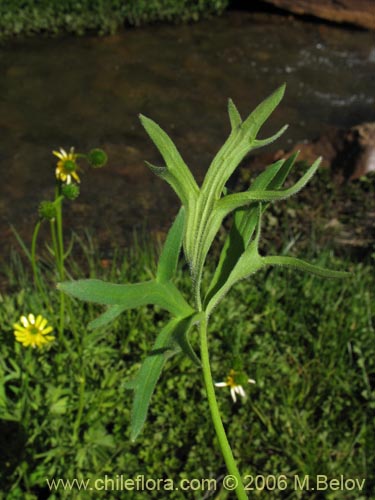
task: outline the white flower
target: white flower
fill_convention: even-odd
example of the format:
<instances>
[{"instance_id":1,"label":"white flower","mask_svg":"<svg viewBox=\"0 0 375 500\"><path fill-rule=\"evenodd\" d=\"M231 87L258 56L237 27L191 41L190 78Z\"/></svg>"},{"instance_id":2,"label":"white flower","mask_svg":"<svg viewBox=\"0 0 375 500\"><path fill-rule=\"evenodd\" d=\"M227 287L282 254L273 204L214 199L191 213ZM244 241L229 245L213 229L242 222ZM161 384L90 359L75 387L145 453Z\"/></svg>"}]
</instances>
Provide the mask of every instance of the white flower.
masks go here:
<instances>
[{"instance_id":1,"label":"white flower","mask_svg":"<svg viewBox=\"0 0 375 500\"><path fill-rule=\"evenodd\" d=\"M236 373L237 373L237 379L240 379L243 384L244 374L235 372L235 370L231 369L225 381L223 382L215 383L215 387L230 387L230 391L233 402L237 401L236 393L237 394L245 399L246 395L242 385L236 381ZM246 379L248 383L255 384L255 380L251 379Z\"/></svg>"}]
</instances>

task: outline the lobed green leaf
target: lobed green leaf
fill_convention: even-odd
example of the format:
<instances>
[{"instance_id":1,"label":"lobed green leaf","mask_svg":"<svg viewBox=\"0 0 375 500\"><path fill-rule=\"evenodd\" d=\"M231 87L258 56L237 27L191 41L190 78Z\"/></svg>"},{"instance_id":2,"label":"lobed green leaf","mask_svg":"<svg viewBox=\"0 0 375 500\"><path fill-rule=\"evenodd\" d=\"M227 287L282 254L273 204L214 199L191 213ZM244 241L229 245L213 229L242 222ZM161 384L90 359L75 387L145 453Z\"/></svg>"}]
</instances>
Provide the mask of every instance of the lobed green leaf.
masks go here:
<instances>
[{"instance_id":1,"label":"lobed green leaf","mask_svg":"<svg viewBox=\"0 0 375 500\"><path fill-rule=\"evenodd\" d=\"M285 91L285 85L283 85L261 103L249 116L244 122L240 122L241 118L232 101L229 99L228 108L232 129L231 133L226 141L213 160L206 174L201 190L204 196L208 199L219 200L223 188L230 176L248 152L252 149L267 144L278 137L285 131L286 127L284 127L272 137L263 141L256 141L256 136L260 128L274 110L281 100Z\"/></svg>"},{"instance_id":2,"label":"lobed green leaf","mask_svg":"<svg viewBox=\"0 0 375 500\"><path fill-rule=\"evenodd\" d=\"M318 168L322 158L318 158L301 179L295 183L292 187L282 190L258 190L250 191L228 195L217 202L216 207L224 212L224 216L240 207L253 203L254 201L259 202L267 202L285 199L292 196L301 190L313 176Z\"/></svg>"},{"instance_id":3,"label":"lobed green leaf","mask_svg":"<svg viewBox=\"0 0 375 500\"><path fill-rule=\"evenodd\" d=\"M190 314L192 309L175 286L171 283L159 283L151 281L133 284L114 284L95 279L87 279L68 282L58 283L57 288L67 294L82 300L107 305L123 306L123 310L145 305L150 304L159 306L177 316Z\"/></svg>"},{"instance_id":4,"label":"lobed green leaf","mask_svg":"<svg viewBox=\"0 0 375 500\"><path fill-rule=\"evenodd\" d=\"M224 284L234 266L247 246L252 236L254 230L258 221L258 204L254 203L253 206L237 209L234 214L233 223L230 231L224 243L216 269L205 299L206 304L212 297ZM285 160L280 160L269 166L256 178L250 187L248 191L266 189L277 175L285 163Z\"/></svg>"},{"instance_id":5,"label":"lobed green leaf","mask_svg":"<svg viewBox=\"0 0 375 500\"><path fill-rule=\"evenodd\" d=\"M185 254L191 268L196 289L199 289L204 262L209 249L223 219L231 210L220 212L220 206L216 206L220 199L226 182L238 165L249 151L255 147L259 147L275 139L284 131L285 127L272 137L263 141L256 141L256 135L262 125L272 112L283 97L285 86L282 86L260 104L243 123L240 116L231 99L228 103L228 110L232 128L230 135L213 160L205 176L194 210L189 213L184 243ZM254 197L253 201L260 201ZM246 204L241 202L238 206Z\"/></svg>"}]
</instances>

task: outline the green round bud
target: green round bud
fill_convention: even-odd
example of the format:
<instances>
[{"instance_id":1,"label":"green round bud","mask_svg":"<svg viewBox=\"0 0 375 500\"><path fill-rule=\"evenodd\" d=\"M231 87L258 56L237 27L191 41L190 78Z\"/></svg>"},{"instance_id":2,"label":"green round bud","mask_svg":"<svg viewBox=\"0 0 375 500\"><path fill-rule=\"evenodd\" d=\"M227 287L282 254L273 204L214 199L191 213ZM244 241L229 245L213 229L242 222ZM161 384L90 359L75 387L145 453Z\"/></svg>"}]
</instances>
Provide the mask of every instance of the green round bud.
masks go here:
<instances>
[{"instance_id":1,"label":"green round bud","mask_svg":"<svg viewBox=\"0 0 375 500\"><path fill-rule=\"evenodd\" d=\"M64 170L67 172L72 172L76 170L77 168L77 164L74 162L76 161L70 160L69 159L64 162Z\"/></svg>"},{"instance_id":2,"label":"green round bud","mask_svg":"<svg viewBox=\"0 0 375 500\"><path fill-rule=\"evenodd\" d=\"M72 184L66 184L62 185L61 190L61 192L66 199L72 200L76 199L79 195L80 194L80 190L78 185L74 183L70 183Z\"/></svg>"},{"instance_id":3,"label":"green round bud","mask_svg":"<svg viewBox=\"0 0 375 500\"><path fill-rule=\"evenodd\" d=\"M248 376L243 372L236 372L234 378L236 384L239 385L245 386L248 382Z\"/></svg>"},{"instance_id":4,"label":"green round bud","mask_svg":"<svg viewBox=\"0 0 375 500\"><path fill-rule=\"evenodd\" d=\"M56 215L56 208L53 202L47 201L42 201L39 206L38 211L40 217L47 220L51 220L55 219Z\"/></svg>"},{"instance_id":5,"label":"green round bud","mask_svg":"<svg viewBox=\"0 0 375 500\"><path fill-rule=\"evenodd\" d=\"M93 168L100 168L104 166L107 162L108 158L106 153L102 150L97 148L90 151L87 156L87 159L90 164Z\"/></svg>"}]
</instances>

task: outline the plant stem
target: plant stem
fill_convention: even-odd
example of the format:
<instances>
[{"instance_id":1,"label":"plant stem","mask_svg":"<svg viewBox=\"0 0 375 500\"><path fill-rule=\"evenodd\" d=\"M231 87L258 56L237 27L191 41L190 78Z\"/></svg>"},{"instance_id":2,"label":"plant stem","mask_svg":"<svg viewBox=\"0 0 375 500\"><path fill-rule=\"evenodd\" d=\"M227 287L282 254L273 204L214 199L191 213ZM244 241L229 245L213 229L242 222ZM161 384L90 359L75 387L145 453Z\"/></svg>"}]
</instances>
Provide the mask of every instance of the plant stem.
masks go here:
<instances>
[{"instance_id":1,"label":"plant stem","mask_svg":"<svg viewBox=\"0 0 375 500\"><path fill-rule=\"evenodd\" d=\"M76 418L74 423L73 434L72 440L73 444L77 442L79 435L79 431L83 412L85 400L85 385L84 368L82 367L81 371L81 375L79 379L80 386L79 389L79 400L77 413Z\"/></svg>"},{"instance_id":2,"label":"plant stem","mask_svg":"<svg viewBox=\"0 0 375 500\"><path fill-rule=\"evenodd\" d=\"M205 385L212 419L221 450L223 456L229 473L231 475L237 480L237 486L235 490L238 500L247 500L247 495L245 491L241 477L235 462L231 448L227 438L220 414L215 394L210 365L207 337L207 319L205 316L200 323L200 339L201 343L200 347L202 367Z\"/></svg>"},{"instance_id":3,"label":"plant stem","mask_svg":"<svg viewBox=\"0 0 375 500\"><path fill-rule=\"evenodd\" d=\"M62 200L60 196L55 200L56 206L56 216L57 236L58 258L58 266L59 278L61 281L64 280L65 275L64 260L64 247L63 238L62 215Z\"/></svg>"},{"instance_id":4,"label":"plant stem","mask_svg":"<svg viewBox=\"0 0 375 500\"><path fill-rule=\"evenodd\" d=\"M33 233L31 247L30 259L33 273L34 283L37 289L43 298L45 302L47 308L51 309L47 295L43 286L40 278L39 271L36 259L36 244L39 232L41 225L41 219L36 224Z\"/></svg>"},{"instance_id":5,"label":"plant stem","mask_svg":"<svg viewBox=\"0 0 375 500\"><path fill-rule=\"evenodd\" d=\"M56 229L54 241L57 268L58 272L59 280L63 281L65 277L64 258L63 230L62 223L62 202L63 198L60 194L60 187L56 186L55 200L56 210ZM62 340L64 333L64 325L65 303L65 298L64 294L60 291L60 310L59 317L60 315L59 332L60 340Z\"/></svg>"}]
</instances>

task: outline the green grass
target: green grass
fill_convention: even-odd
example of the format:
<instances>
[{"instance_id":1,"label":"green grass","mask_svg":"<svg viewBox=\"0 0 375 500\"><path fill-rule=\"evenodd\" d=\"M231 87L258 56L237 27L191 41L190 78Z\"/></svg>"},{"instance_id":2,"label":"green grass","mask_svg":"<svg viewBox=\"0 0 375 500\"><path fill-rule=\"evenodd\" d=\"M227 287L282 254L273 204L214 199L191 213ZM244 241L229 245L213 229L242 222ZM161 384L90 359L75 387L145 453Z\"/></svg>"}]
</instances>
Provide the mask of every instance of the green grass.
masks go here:
<instances>
[{"instance_id":1,"label":"green grass","mask_svg":"<svg viewBox=\"0 0 375 500\"><path fill-rule=\"evenodd\" d=\"M288 487L285 491L249 492L250 498L291 499L374 499L375 336L372 313L374 309L374 275L372 265L336 259L327 251L314 262L337 269L350 269L354 275L348 281L324 280L298 273L274 269L255 275L252 280L237 285L212 317L209 336L213 376L216 381L222 381L231 367L233 344L244 354L245 371L258 383L247 387L248 399L233 405L227 389L216 389L229 439L243 475L287 475ZM1 353L0 362L0 393L1 443L0 490L6 499L75 498L92 498L93 494L75 490L50 494L44 478L115 478L119 475L134 479L141 474L148 478L171 478L176 482L183 478L216 478L218 482L217 498L229 498L220 488L220 480L226 473L209 416L200 373L189 360L178 357L170 359L154 394L148 423L135 444L129 442L129 425L132 394L124 386L150 348L165 319L165 312L148 308L124 313L109 327L90 332L86 326L102 309L79 302L72 302L73 314L65 320L70 353L57 342L44 351L28 350L14 342L12 325L23 313L43 313L58 328L58 297L52 272L44 273L52 310L48 310L34 290L28 271L15 253L7 272L8 291L0 296ZM89 264L71 262L71 272L75 278L89 275L120 282L148 279L155 271L155 251L139 244L125 254L118 253L104 270L94 245L82 244ZM319 474L334 478L366 478L364 491L295 491L294 475L314 477ZM103 498L145 498L145 492L129 492L95 494ZM161 495L172 499L203 498L203 491L183 493L176 491ZM186 270L179 270L180 287L189 293ZM192 344L198 349L197 332L192 332ZM161 498L160 493L148 491L148 498Z\"/></svg>"},{"instance_id":2,"label":"green grass","mask_svg":"<svg viewBox=\"0 0 375 500\"><path fill-rule=\"evenodd\" d=\"M18 35L71 33L77 35L81 35L87 32L102 34L114 33L125 25L137 26L160 21L175 22L181 22L196 21L214 14L221 14L228 4L228 0L120 0L15 0L0 0L0 39Z\"/></svg>"}]
</instances>

